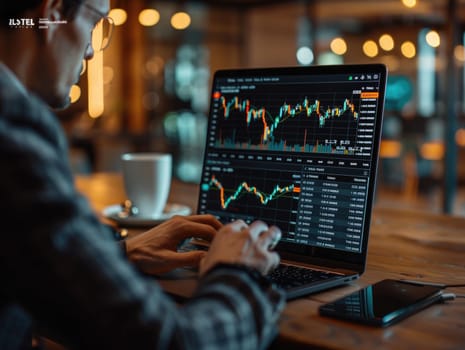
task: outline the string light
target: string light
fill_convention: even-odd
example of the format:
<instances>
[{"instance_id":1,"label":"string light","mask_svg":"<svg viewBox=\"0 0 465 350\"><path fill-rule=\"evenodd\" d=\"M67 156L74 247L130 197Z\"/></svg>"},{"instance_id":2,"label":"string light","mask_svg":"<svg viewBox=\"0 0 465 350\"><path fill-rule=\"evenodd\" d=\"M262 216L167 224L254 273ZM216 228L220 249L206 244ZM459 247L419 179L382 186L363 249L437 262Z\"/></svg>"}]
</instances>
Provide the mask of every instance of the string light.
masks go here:
<instances>
[{"instance_id":1,"label":"string light","mask_svg":"<svg viewBox=\"0 0 465 350\"><path fill-rule=\"evenodd\" d=\"M379 39L378 41L381 48L386 51L390 51L394 49L394 40L392 36L388 34L383 34Z\"/></svg>"},{"instance_id":2,"label":"string light","mask_svg":"<svg viewBox=\"0 0 465 350\"><path fill-rule=\"evenodd\" d=\"M415 57L416 53L416 49L414 44L410 41L405 41L401 46L401 51L404 56L405 57L410 59L411 58Z\"/></svg>"},{"instance_id":3,"label":"string light","mask_svg":"<svg viewBox=\"0 0 465 350\"><path fill-rule=\"evenodd\" d=\"M160 14L157 10L153 9L145 9L140 12L138 19L139 19L139 23L144 26L154 26L159 22L160 18Z\"/></svg>"},{"instance_id":4,"label":"string light","mask_svg":"<svg viewBox=\"0 0 465 350\"><path fill-rule=\"evenodd\" d=\"M330 47L333 53L339 55L344 55L347 51L347 45L344 39L339 37L337 37L332 40L330 44Z\"/></svg>"},{"instance_id":5,"label":"string light","mask_svg":"<svg viewBox=\"0 0 465 350\"><path fill-rule=\"evenodd\" d=\"M123 9L119 8L115 8L110 11L109 15L113 20L114 25L117 26L123 25L127 20L127 12Z\"/></svg>"},{"instance_id":6,"label":"string light","mask_svg":"<svg viewBox=\"0 0 465 350\"><path fill-rule=\"evenodd\" d=\"M191 18L188 13L184 12L176 12L171 18L171 23L172 27L178 30L182 30L188 28L191 23Z\"/></svg>"},{"instance_id":7,"label":"string light","mask_svg":"<svg viewBox=\"0 0 465 350\"><path fill-rule=\"evenodd\" d=\"M416 0L402 0L403 5L409 8L411 8L415 7L417 3Z\"/></svg>"},{"instance_id":8,"label":"string light","mask_svg":"<svg viewBox=\"0 0 465 350\"><path fill-rule=\"evenodd\" d=\"M440 46L440 37L438 32L434 30L430 30L426 35L426 41L431 47L436 48Z\"/></svg>"},{"instance_id":9,"label":"string light","mask_svg":"<svg viewBox=\"0 0 465 350\"><path fill-rule=\"evenodd\" d=\"M378 54L378 47L376 43L372 40L367 40L363 45L363 51L365 54L367 56L371 58L376 57Z\"/></svg>"}]
</instances>

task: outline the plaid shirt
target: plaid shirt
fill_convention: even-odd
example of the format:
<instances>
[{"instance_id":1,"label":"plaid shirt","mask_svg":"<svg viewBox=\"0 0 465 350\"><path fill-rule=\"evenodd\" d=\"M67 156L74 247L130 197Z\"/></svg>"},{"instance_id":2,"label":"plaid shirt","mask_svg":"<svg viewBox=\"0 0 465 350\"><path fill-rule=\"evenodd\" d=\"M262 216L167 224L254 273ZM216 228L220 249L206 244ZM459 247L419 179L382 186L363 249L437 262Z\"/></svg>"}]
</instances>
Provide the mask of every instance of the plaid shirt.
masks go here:
<instances>
[{"instance_id":1,"label":"plaid shirt","mask_svg":"<svg viewBox=\"0 0 465 350\"><path fill-rule=\"evenodd\" d=\"M100 224L85 198L76 192L67 158L67 143L57 119L39 99L26 92L7 68L0 63L0 192L3 198L0 202L1 235L0 256L3 277L0 287L0 349L18 349L30 340L32 325L71 348L86 349L165 349L169 348L214 349L264 349L276 334L276 323L284 304L283 295L267 282L241 268L225 265L218 266L203 278L194 298L180 308L167 296L153 279L141 275L125 258L106 227Z\"/></svg>"}]
</instances>

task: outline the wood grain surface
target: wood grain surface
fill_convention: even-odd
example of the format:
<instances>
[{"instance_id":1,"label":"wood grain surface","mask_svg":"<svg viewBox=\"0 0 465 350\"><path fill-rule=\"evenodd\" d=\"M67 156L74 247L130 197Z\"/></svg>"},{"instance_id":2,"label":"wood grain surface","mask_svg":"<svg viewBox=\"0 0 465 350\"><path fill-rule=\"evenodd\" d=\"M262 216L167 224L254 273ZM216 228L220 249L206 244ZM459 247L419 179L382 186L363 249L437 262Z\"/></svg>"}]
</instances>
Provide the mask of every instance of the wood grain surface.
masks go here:
<instances>
[{"instance_id":1,"label":"wood grain surface","mask_svg":"<svg viewBox=\"0 0 465 350\"><path fill-rule=\"evenodd\" d=\"M271 347L275 349L357 349L465 349L465 298L460 298L446 303L434 305L388 328L376 328L318 316L318 307L323 303L328 302L366 286L386 278L419 280L449 284L465 284L465 218L405 210L379 208L375 207L372 220L367 269L360 279L346 286L289 302L280 320L280 335ZM95 209L99 214L106 206L122 202L125 198L121 177L117 174L95 174L88 177L77 177L76 182L77 188L87 196ZM195 213L197 204L198 186L173 180L169 201L190 206ZM465 288L452 288L446 290L461 295L465 295Z\"/></svg>"}]
</instances>

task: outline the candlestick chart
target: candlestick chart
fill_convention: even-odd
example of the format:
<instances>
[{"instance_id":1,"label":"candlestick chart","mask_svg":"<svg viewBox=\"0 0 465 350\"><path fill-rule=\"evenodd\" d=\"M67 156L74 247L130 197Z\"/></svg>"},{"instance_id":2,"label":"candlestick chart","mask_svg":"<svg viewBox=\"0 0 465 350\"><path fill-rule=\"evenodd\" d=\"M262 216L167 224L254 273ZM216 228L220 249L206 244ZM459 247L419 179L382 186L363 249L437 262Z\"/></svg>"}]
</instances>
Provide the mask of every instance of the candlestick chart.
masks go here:
<instances>
[{"instance_id":1,"label":"candlestick chart","mask_svg":"<svg viewBox=\"0 0 465 350\"><path fill-rule=\"evenodd\" d=\"M282 219L285 224L289 219L289 214L292 208L297 206L297 202L300 192L300 185L294 181L285 178L286 176L272 172L267 178L260 176L253 176L249 174L246 178L239 178L230 174L213 174L201 184L201 191L205 194L208 208L213 209L217 212L242 213L247 213L256 218L271 218L271 222L279 223L280 212L285 213L286 217Z\"/></svg>"},{"instance_id":2,"label":"candlestick chart","mask_svg":"<svg viewBox=\"0 0 465 350\"><path fill-rule=\"evenodd\" d=\"M285 101L278 101L278 98L272 98L262 102L255 103L246 97L232 96L225 96L217 92L213 95L216 103L218 129L215 146L221 148L271 150L325 153L354 154L355 148L359 115L356 103L347 97L338 99L334 98L311 98L304 96L291 102Z\"/></svg>"},{"instance_id":3,"label":"candlestick chart","mask_svg":"<svg viewBox=\"0 0 465 350\"><path fill-rule=\"evenodd\" d=\"M222 209L227 209L231 202L235 201L245 194L250 194L256 197L257 201L263 205L267 205L271 201L280 197L288 193L293 193L291 192L299 193L301 188L292 184L287 186L281 187L279 184L275 185L271 192L269 193L264 192L254 186L249 185L246 181L241 182L237 187L230 195L225 195L225 189L221 182L213 175L208 185L204 185L204 188L208 190L213 186L219 191L219 199Z\"/></svg>"}]
</instances>

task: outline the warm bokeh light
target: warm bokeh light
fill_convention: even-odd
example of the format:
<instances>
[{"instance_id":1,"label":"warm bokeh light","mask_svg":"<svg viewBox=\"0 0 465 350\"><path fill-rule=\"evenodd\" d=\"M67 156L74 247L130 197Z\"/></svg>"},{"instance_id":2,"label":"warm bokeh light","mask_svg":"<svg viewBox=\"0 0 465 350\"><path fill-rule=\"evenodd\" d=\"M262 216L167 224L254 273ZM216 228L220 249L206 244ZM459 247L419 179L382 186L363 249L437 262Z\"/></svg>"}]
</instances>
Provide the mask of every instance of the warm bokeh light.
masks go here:
<instances>
[{"instance_id":1,"label":"warm bokeh light","mask_svg":"<svg viewBox=\"0 0 465 350\"><path fill-rule=\"evenodd\" d=\"M465 62L465 47L462 45L457 45L454 49L454 55L457 60L461 62Z\"/></svg>"},{"instance_id":2,"label":"warm bokeh light","mask_svg":"<svg viewBox=\"0 0 465 350\"><path fill-rule=\"evenodd\" d=\"M84 58L84 60L82 60L82 68L80 73L81 77L85 72L87 68L87 62Z\"/></svg>"},{"instance_id":3,"label":"warm bokeh light","mask_svg":"<svg viewBox=\"0 0 465 350\"><path fill-rule=\"evenodd\" d=\"M415 57L416 53L416 48L414 44L410 41L405 41L401 46L401 51L405 58L411 58Z\"/></svg>"},{"instance_id":4,"label":"warm bokeh light","mask_svg":"<svg viewBox=\"0 0 465 350\"><path fill-rule=\"evenodd\" d=\"M81 88L77 85L72 85L69 94L71 103L74 103L78 101L81 96Z\"/></svg>"},{"instance_id":5,"label":"warm bokeh light","mask_svg":"<svg viewBox=\"0 0 465 350\"><path fill-rule=\"evenodd\" d=\"M111 83L114 77L114 70L113 68L108 66L104 66L103 69L103 82L104 84L108 84Z\"/></svg>"},{"instance_id":6,"label":"warm bokeh light","mask_svg":"<svg viewBox=\"0 0 465 350\"><path fill-rule=\"evenodd\" d=\"M436 48L440 46L440 36L438 32L433 30L430 30L426 35L426 41L431 47Z\"/></svg>"},{"instance_id":7,"label":"warm bokeh light","mask_svg":"<svg viewBox=\"0 0 465 350\"><path fill-rule=\"evenodd\" d=\"M119 8L115 8L110 11L109 16L110 17L112 18L115 26L119 26L125 23L127 19L127 12L123 9Z\"/></svg>"},{"instance_id":8,"label":"warm bokeh light","mask_svg":"<svg viewBox=\"0 0 465 350\"><path fill-rule=\"evenodd\" d=\"M98 118L103 114L104 110L104 95L103 72L103 51L95 51L92 59L88 61L88 113L91 118ZM103 28L101 23L94 28L93 39L98 40L102 37L103 33Z\"/></svg>"},{"instance_id":9,"label":"warm bokeh light","mask_svg":"<svg viewBox=\"0 0 465 350\"><path fill-rule=\"evenodd\" d=\"M415 7L417 2L415 1L417 0L402 0L403 5L409 8L411 8Z\"/></svg>"},{"instance_id":10,"label":"warm bokeh light","mask_svg":"<svg viewBox=\"0 0 465 350\"><path fill-rule=\"evenodd\" d=\"M149 73L154 76L155 76L162 73L163 71L164 61L162 57L158 56L154 56L145 63L145 67L148 73Z\"/></svg>"},{"instance_id":11,"label":"warm bokeh light","mask_svg":"<svg viewBox=\"0 0 465 350\"><path fill-rule=\"evenodd\" d=\"M378 54L378 47L375 41L371 40L367 40L363 45L363 51L365 55L372 58L377 56Z\"/></svg>"},{"instance_id":12,"label":"warm bokeh light","mask_svg":"<svg viewBox=\"0 0 465 350\"><path fill-rule=\"evenodd\" d=\"M153 26L155 25L159 22L160 18L160 14L157 10L153 9L145 9L140 12L138 19L139 19L139 23L144 26Z\"/></svg>"},{"instance_id":13,"label":"warm bokeh light","mask_svg":"<svg viewBox=\"0 0 465 350\"><path fill-rule=\"evenodd\" d=\"M381 48L386 51L390 51L394 49L394 40L392 36L388 34L383 34L379 39L379 41L378 41Z\"/></svg>"},{"instance_id":14,"label":"warm bokeh light","mask_svg":"<svg viewBox=\"0 0 465 350\"><path fill-rule=\"evenodd\" d=\"M344 39L339 37L337 37L332 40L330 44L330 49L331 47L332 52L338 55L344 55L347 51L347 45Z\"/></svg>"},{"instance_id":15,"label":"warm bokeh light","mask_svg":"<svg viewBox=\"0 0 465 350\"><path fill-rule=\"evenodd\" d=\"M434 141L430 142L425 142L420 148L420 154L424 159L429 160L439 160L443 159L445 151L445 148L443 143L439 141Z\"/></svg>"},{"instance_id":16,"label":"warm bokeh light","mask_svg":"<svg viewBox=\"0 0 465 350\"><path fill-rule=\"evenodd\" d=\"M457 145L461 147L465 147L465 129L462 128L457 130L455 137Z\"/></svg>"},{"instance_id":17,"label":"warm bokeh light","mask_svg":"<svg viewBox=\"0 0 465 350\"><path fill-rule=\"evenodd\" d=\"M400 157L402 150L402 145L399 141L389 140L382 140L380 147L379 156L382 158L396 158Z\"/></svg>"},{"instance_id":18,"label":"warm bokeh light","mask_svg":"<svg viewBox=\"0 0 465 350\"><path fill-rule=\"evenodd\" d=\"M176 12L171 18L171 23L172 27L178 30L182 30L188 28L191 23L191 17L185 12Z\"/></svg>"}]
</instances>

